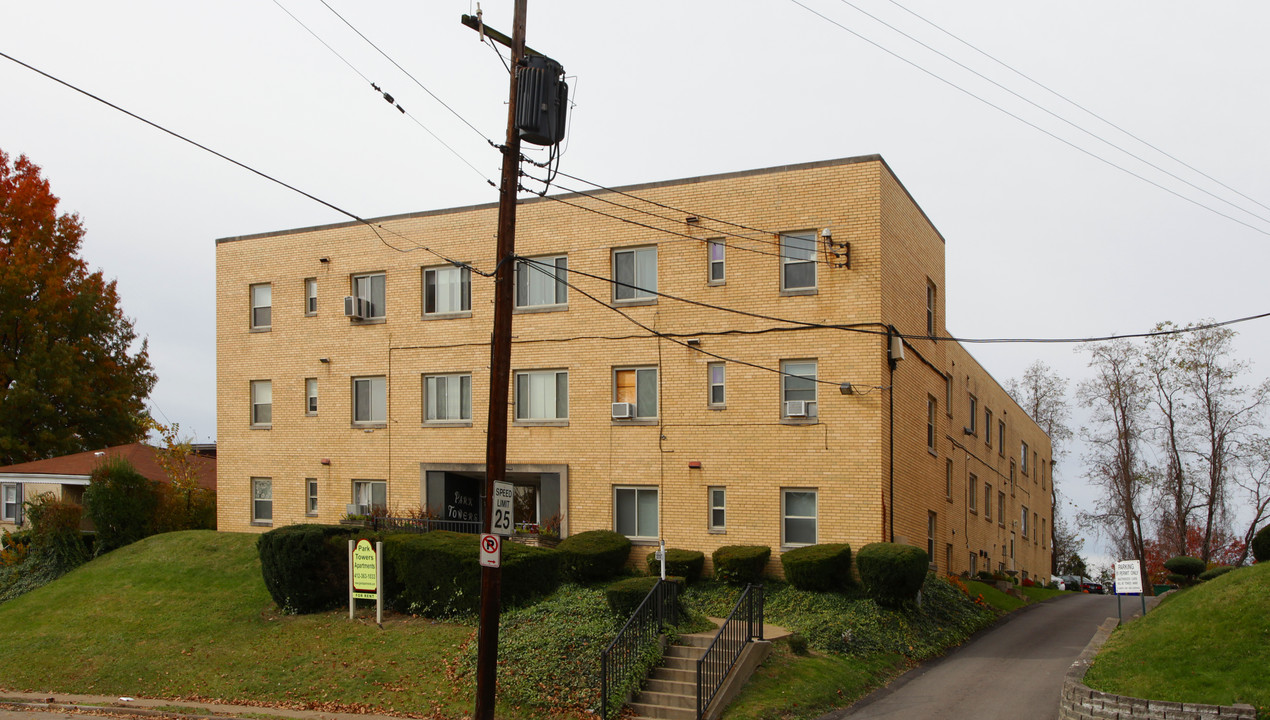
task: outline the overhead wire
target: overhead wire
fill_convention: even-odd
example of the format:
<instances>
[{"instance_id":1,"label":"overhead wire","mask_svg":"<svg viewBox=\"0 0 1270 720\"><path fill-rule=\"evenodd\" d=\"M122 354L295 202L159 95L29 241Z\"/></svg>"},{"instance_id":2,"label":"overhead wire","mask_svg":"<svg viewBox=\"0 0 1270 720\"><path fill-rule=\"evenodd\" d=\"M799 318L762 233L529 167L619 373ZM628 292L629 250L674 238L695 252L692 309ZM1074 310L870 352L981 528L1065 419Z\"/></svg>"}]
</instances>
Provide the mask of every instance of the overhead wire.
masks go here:
<instances>
[{"instance_id":1,"label":"overhead wire","mask_svg":"<svg viewBox=\"0 0 1270 720\"><path fill-rule=\"evenodd\" d=\"M827 22L875 47L922 72L973 98L1075 150L1196 206L1261 234L1270 236L1270 230L1263 229L1221 211L1159 183L1056 134L1028 120L932 71L814 9L799 0L788 0L791 2Z\"/></svg>"}]
</instances>

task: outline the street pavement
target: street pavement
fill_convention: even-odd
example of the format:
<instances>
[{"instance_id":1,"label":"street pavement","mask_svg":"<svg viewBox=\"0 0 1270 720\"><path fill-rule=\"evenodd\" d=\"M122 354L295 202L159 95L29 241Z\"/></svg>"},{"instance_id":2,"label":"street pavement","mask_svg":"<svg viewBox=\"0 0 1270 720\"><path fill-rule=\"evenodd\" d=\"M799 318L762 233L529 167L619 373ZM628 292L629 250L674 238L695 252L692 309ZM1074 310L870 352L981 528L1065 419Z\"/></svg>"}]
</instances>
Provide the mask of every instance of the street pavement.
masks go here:
<instances>
[{"instance_id":1,"label":"street pavement","mask_svg":"<svg viewBox=\"0 0 1270 720\"><path fill-rule=\"evenodd\" d=\"M828 713L819 720L874 719L935 720L973 718L980 720L1013 720L1023 717L1033 720L1057 720L1059 699L1064 675L1094 635L1099 625L1109 617L1117 617L1117 599L1112 595L1073 594L1060 596L1007 616L1001 623L944 657L919 666L849 708ZM1136 596L1122 599L1125 618L1141 614L1141 602ZM1154 598L1147 598L1149 609Z\"/></svg>"}]
</instances>

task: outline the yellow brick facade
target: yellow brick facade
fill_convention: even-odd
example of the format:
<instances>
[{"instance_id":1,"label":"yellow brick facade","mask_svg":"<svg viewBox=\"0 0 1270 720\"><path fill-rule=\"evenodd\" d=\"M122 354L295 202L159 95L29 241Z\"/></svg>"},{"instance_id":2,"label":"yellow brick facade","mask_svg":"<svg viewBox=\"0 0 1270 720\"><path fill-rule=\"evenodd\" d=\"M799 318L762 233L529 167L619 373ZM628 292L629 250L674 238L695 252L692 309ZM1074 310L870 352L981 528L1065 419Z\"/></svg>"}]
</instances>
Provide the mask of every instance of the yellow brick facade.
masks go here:
<instances>
[{"instance_id":1,"label":"yellow brick facade","mask_svg":"<svg viewBox=\"0 0 1270 720\"><path fill-rule=\"evenodd\" d=\"M1050 505L1036 470L1009 487L997 479L1026 442L1049 467L1049 440L957 343L927 339L927 291L934 288L936 335L944 335L944 241L879 156L869 156L621 188L660 205L639 205L656 218L586 197L564 196L567 201L635 221L628 224L544 198L524 201L519 208L516 244L520 256L567 256L567 303L540 312L518 311L513 322L512 371L567 371L567 420L534 423L518 422L511 404L507 462L514 481L539 485L543 508L556 490L564 534L619 526L633 506L647 538L660 536L672 547L710 551L728 543L772 546L774 572L790 534L859 547L891 536L924 548L931 544L939 570L966 571L973 551L980 569L1004 567L1049 576L1048 538L1016 532L1013 560L1000 554L1024 503L1049 525ZM238 531L302 522L336 522L352 501L355 480L386 481L387 505L398 512L437 504L443 478L480 477L485 457L493 280L471 274L470 311L435 317L424 314L425 272L455 259L484 272L494 268L495 205L380 218L382 240L364 225L346 224L224 239L217 243L218 527ZM471 422L439 426L425 421L425 375L471 374ZM614 300L614 250L655 247L656 290L669 296L625 304ZM657 368L655 419L614 420L616 369ZM783 290L779 233L804 233L817 238L814 290ZM782 361L815 362L817 418L783 418ZM343 313L354 275L384 273L386 314L382 321L351 321ZM967 392L1008 422L1005 458L964 432ZM965 496L969 472L1008 490L1005 526L970 515ZM387 422L365 427L353 422L353 378L385 377ZM251 382L271 383L271 423L253 428ZM268 329L252 329L252 285L270 286ZM253 522L252 478L268 478L270 521ZM725 242L725 281L710 282L708 240ZM815 492L812 519L783 517L785 490L804 503ZM709 403L709 364L724 363L724 404ZM909 337L892 373L887 358L887 328ZM723 527L711 527L711 487L724 489ZM934 449L928 447L927 405L937 399ZM318 411L306 413L307 379L317 381ZM316 283L316 313L306 313L306 279ZM599 192L598 198L637 206L627 195ZM310 479L315 482L317 511L309 514ZM945 484L951 459L954 488L951 501ZM953 416L945 411L951 386Z\"/></svg>"}]
</instances>

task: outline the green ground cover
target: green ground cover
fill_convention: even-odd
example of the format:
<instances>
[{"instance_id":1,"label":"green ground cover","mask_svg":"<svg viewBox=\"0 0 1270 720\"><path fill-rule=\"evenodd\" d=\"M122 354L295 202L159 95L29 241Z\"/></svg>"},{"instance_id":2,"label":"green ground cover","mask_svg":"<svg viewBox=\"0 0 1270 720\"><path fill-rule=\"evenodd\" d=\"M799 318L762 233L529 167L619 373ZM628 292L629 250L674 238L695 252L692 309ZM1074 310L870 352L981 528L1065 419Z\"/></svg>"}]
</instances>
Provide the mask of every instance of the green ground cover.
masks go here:
<instances>
[{"instance_id":1,"label":"green ground cover","mask_svg":"<svg viewBox=\"0 0 1270 720\"><path fill-rule=\"evenodd\" d=\"M1256 706L1261 720L1270 719L1270 683L1266 676L1270 663L1270 565L1265 563L1238 569L1194 587L1173 594L1147 616L1117 630L1099 654L1086 676L1086 683L1093 688L1122 695L1170 701L1218 704L1246 703Z\"/></svg>"}]
</instances>

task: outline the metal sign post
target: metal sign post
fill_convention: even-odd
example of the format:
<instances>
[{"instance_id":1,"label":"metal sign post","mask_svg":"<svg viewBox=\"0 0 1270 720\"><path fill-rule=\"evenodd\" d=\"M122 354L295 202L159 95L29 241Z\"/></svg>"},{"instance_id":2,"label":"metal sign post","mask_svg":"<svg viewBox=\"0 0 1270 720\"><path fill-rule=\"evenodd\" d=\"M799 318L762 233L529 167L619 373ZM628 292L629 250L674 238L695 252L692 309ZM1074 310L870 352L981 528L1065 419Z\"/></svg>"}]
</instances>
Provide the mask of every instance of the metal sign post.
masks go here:
<instances>
[{"instance_id":1,"label":"metal sign post","mask_svg":"<svg viewBox=\"0 0 1270 720\"><path fill-rule=\"evenodd\" d=\"M1122 619L1120 608L1122 595L1138 595L1141 599L1143 617L1146 613L1144 588L1139 560L1128 560L1115 563L1114 568L1114 579L1117 598L1118 618Z\"/></svg>"}]
</instances>

